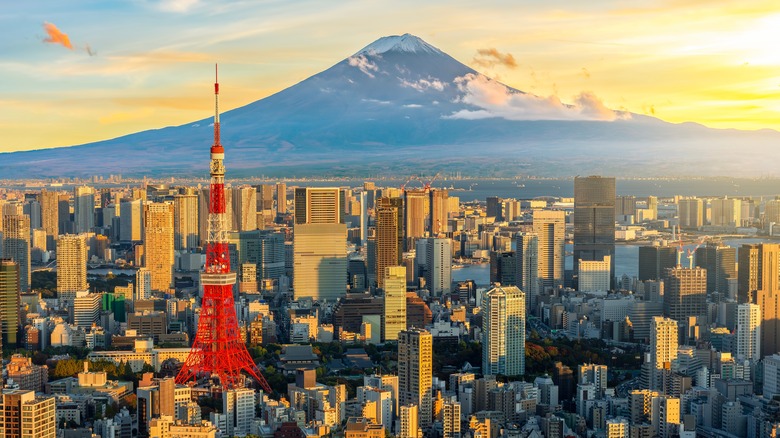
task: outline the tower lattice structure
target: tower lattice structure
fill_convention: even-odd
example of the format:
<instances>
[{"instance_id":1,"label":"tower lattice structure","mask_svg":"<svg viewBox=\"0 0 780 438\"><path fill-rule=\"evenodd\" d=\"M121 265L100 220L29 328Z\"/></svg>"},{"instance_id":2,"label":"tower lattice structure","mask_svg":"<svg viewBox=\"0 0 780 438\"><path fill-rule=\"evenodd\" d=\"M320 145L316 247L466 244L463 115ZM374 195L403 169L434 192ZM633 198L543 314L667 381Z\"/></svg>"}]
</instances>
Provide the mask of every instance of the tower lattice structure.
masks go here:
<instances>
[{"instance_id":1,"label":"tower lattice structure","mask_svg":"<svg viewBox=\"0 0 780 438\"><path fill-rule=\"evenodd\" d=\"M196 336L189 354L176 378L177 384L204 377L217 376L224 388L229 389L241 386L243 379L241 373L243 371L256 380L267 393L272 393L270 387L257 368L240 336L233 294L233 286L236 282L236 272L231 272L228 239L228 227L226 215L224 150L220 140L220 127L218 103L219 85L217 76L215 83L215 99L214 142L210 150L210 182L208 228L208 236L206 250L206 263L201 278L204 289L200 317Z\"/></svg>"}]
</instances>

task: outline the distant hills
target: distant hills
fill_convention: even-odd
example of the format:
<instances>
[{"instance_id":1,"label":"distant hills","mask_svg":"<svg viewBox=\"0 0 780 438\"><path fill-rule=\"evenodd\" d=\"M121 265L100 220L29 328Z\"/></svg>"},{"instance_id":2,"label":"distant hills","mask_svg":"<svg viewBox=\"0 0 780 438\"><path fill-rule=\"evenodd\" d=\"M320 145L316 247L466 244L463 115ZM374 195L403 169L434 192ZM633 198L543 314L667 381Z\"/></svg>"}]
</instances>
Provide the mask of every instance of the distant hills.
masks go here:
<instances>
[{"instance_id":1,"label":"distant hills","mask_svg":"<svg viewBox=\"0 0 780 438\"><path fill-rule=\"evenodd\" d=\"M780 133L769 130L754 131L718 130L691 123L671 124L649 116L612 111L591 95L583 94L571 105L512 89L475 71L417 37L408 35L383 37L326 70L280 92L223 114L220 119L229 177L264 176L362 176L460 171L463 175L510 176L523 174L553 176L598 173L620 176L707 175L747 176L776 175ZM0 154L0 177L47 177L101 175L202 176L207 173L208 150L212 140L211 118L178 126L146 131L86 145ZM230 93L230 84L222 84L222 94ZM204 94L211 88L204 84Z\"/></svg>"}]
</instances>

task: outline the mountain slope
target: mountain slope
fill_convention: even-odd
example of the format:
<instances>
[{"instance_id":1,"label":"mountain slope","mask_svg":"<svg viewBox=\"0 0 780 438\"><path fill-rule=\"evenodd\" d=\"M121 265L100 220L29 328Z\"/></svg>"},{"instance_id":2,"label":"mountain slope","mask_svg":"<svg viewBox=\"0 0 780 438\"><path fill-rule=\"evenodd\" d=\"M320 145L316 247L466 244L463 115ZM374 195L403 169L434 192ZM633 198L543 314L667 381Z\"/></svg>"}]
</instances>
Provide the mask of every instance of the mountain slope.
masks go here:
<instances>
[{"instance_id":1,"label":"mountain slope","mask_svg":"<svg viewBox=\"0 0 780 438\"><path fill-rule=\"evenodd\" d=\"M717 175L771 174L778 173L772 161L765 159L779 142L780 134L773 131L714 130L695 124L670 124L651 117L610 111L591 96L582 95L574 106L517 91L487 78L415 36L407 35L383 37L328 69L274 95L221 115L223 142L227 151L227 166L231 176L268 175L331 175L358 176L377 173L458 170L465 174L504 175L528 174L558 176L596 172L620 175L663 175L676 174ZM119 173L126 175L203 175L207 172L208 148L212 138L211 118L192 123L144 132L85 145L0 155L0 174L10 177L31 176L53 177Z\"/></svg>"}]
</instances>

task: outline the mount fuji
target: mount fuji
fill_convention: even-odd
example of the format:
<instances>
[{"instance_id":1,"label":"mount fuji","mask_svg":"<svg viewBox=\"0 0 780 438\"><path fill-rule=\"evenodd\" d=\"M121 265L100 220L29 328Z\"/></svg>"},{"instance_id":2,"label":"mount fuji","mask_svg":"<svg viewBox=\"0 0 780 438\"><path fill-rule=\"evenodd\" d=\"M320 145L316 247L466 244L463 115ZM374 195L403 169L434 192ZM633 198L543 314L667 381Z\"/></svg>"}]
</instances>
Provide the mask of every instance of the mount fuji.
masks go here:
<instances>
[{"instance_id":1,"label":"mount fuji","mask_svg":"<svg viewBox=\"0 0 780 438\"><path fill-rule=\"evenodd\" d=\"M414 35L385 36L326 70L280 92L221 115L221 130L229 176L334 176L399 175L422 172L455 171L474 176L512 176L516 175L567 176L594 172L619 176L712 175L738 176L777 174L776 163L771 159L780 144L780 133L771 130L747 131L710 129L694 123L672 124L656 118L609 109L592 94L582 93L571 105L515 90L483 75ZM201 176L207 174L208 152L212 137L211 118L78 146L0 154L0 175L7 177L50 177L119 174L131 176Z\"/></svg>"}]
</instances>

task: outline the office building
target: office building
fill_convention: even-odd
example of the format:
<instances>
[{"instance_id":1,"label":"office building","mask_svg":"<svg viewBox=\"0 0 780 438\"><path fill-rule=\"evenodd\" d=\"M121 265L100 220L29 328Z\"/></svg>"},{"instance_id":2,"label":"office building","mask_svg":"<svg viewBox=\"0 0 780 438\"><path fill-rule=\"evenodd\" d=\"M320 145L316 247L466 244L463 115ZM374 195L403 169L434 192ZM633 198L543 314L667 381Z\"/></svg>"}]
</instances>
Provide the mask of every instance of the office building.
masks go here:
<instances>
[{"instance_id":1,"label":"office building","mask_svg":"<svg viewBox=\"0 0 780 438\"><path fill-rule=\"evenodd\" d=\"M294 194L295 218L295 224L334 224L343 223L343 204L341 200L341 192L339 188L296 188Z\"/></svg>"},{"instance_id":2,"label":"office building","mask_svg":"<svg viewBox=\"0 0 780 438\"><path fill-rule=\"evenodd\" d=\"M78 291L73 302L72 313L73 311L72 324L85 330L91 328L94 323L98 322L99 314L100 316L102 294L96 293L90 293L87 291Z\"/></svg>"},{"instance_id":3,"label":"office building","mask_svg":"<svg viewBox=\"0 0 780 438\"><path fill-rule=\"evenodd\" d=\"M0 259L0 335L2 342L1 346L8 348L14 348L20 340L18 336L21 327L21 323L19 311L20 305L20 286L19 269L18 265L15 261L7 259Z\"/></svg>"},{"instance_id":4,"label":"office building","mask_svg":"<svg viewBox=\"0 0 780 438\"><path fill-rule=\"evenodd\" d=\"M564 280L565 240L565 212L549 210L534 210L532 229L538 240L538 277L541 288L551 288L556 289L563 286ZM527 294L529 292L523 289Z\"/></svg>"},{"instance_id":5,"label":"office building","mask_svg":"<svg viewBox=\"0 0 780 438\"><path fill-rule=\"evenodd\" d=\"M346 241L346 225L339 223L322 223L302 224L296 223L294 230L293 261L293 276L294 300L307 297L317 300L327 299L333 301L343 296L346 291L347 266Z\"/></svg>"},{"instance_id":6,"label":"office building","mask_svg":"<svg viewBox=\"0 0 780 438\"><path fill-rule=\"evenodd\" d=\"M737 343L735 352L738 359L747 359L757 363L761 358L761 310L759 306L755 304L745 303L737 305L736 339Z\"/></svg>"},{"instance_id":7,"label":"office building","mask_svg":"<svg viewBox=\"0 0 780 438\"><path fill-rule=\"evenodd\" d=\"M222 395L223 409L222 413L226 416L226 430L222 431L228 436L244 436L250 434L252 422L255 418L255 410L256 406L255 397L255 390L248 388L226 390Z\"/></svg>"},{"instance_id":8,"label":"office building","mask_svg":"<svg viewBox=\"0 0 780 438\"><path fill-rule=\"evenodd\" d=\"M651 374L650 389L661 389L662 385L661 378L662 370L671 369L671 364L673 360L677 358L678 348L678 338L679 334L677 321L668 318L660 317L653 317L651 323L650 344Z\"/></svg>"},{"instance_id":9,"label":"office building","mask_svg":"<svg viewBox=\"0 0 780 438\"><path fill-rule=\"evenodd\" d=\"M95 192L93 188L86 186L74 187L74 196L73 200L74 214L74 234L93 232L95 209Z\"/></svg>"},{"instance_id":10,"label":"office building","mask_svg":"<svg viewBox=\"0 0 780 438\"><path fill-rule=\"evenodd\" d=\"M607 388L608 378L608 368L606 365L588 364L578 365L578 384L593 385L596 390L599 397L604 395Z\"/></svg>"},{"instance_id":11,"label":"office building","mask_svg":"<svg viewBox=\"0 0 780 438\"><path fill-rule=\"evenodd\" d=\"M49 250L54 249L54 241L59 233L59 210L58 201L59 197L57 192L53 192L42 189L39 197L39 201L41 205L41 213L42 227L45 231L48 237L47 249Z\"/></svg>"},{"instance_id":12,"label":"office building","mask_svg":"<svg viewBox=\"0 0 780 438\"><path fill-rule=\"evenodd\" d=\"M119 206L120 214L120 240L127 242L139 242L143 240L144 206L143 201L139 199L137 200L121 202Z\"/></svg>"},{"instance_id":13,"label":"office building","mask_svg":"<svg viewBox=\"0 0 780 438\"><path fill-rule=\"evenodd\" d=\"M284 233L267 230L255 230L237 233L238 241L236 247L236 251L231 251L231 256L237 256L236 264L250 263L256 265L257 281L259 282L263 279L270 279L277 280L285 275L285 237ZM235 234L232 234L231 240L235 241Z\"/></svg>"},{"instance_id":14,"label":"office building","mask_svg":"<svg viewBox=\"0 0 780 438\"><path fill-rule=\"evenodd\" d=\"M448 238L428 238L419 240L424 243L425 253L425 274L424 276L427 288L433 296L439 296L450 293L452 288L451 272L452 270L452 263L451 240Z\"/></svg>"},{"instance_id":15,"label":"office building","mask_svg":"<svg viewBox=\"0 0 780 438\"><path fill-rule=\"evenodd\" d=\"M482 305L483 321L482 370L485 375L494 375L499 374L511 376L523 375L525 371L525 327L526 323L525 294L515 286L496 286L483 296Z\"/></svg>"},{"instance_id":16,"label":"office building","mask_svg":"<svg viewBox=\"0 0 780 438\"><path fill-rule=\"evenodd\" d=\"M419 428L426 430L430 428L432 420L432 334L423 329L414 328L402 331L398 334L398 367L399 389L399 404L403 406L416 405L418 412L417 424Z\"/></svg>"},{"instance_id":17,"label":"office building","mask_svg":"<svg viewBox=\"0 0 780 438\"><path fill-rule=\"evenodd\" d=\"M527 310L532 313L536 312L540 290L540 284L547 284L552 287L556 284L555 280L546 282L539 277L540 273L539 265L540 261L540 243L538 234L534 233L518 233L515 236L516 252L516 280L515 284L526 294L527 300ZM544 271L545 275L549 273Z\"/></svg>"},{"instance_id":18,"label":"office building","mask_svg":"<svg viewBox=\"0 0 780 438\"><path fill-rule=\"evenodd\" d=\"M780 244L762 244L758 260L757 277L758 289L755 293L754 301L761 308L761 344L760 351L763 356L768 356L780 352L780 279L778 273L780 269Z\"/></svg>"},{"instance_id":19,"label":"office building","mask_svg":"<svg viewBox=\"0 0 780 438\"><path fill-rule=\"evenodd\" d=\"M149 271L152 277L151 284L153 290L167 292L173 283L174 255L174 248L173 203L149 203L144 206L145 217L144 224L144 265Z\"/></svg>"},{"instance_id":20,"label":"office building","mask_svg":"<svg viewBox=\"0 0 780 438\"><path fill-rule=\"evenodd\" d=\"M622 196L617 196L615 203L615 217L628 216L636 216L636 197L632 195L624 195Z\"/></svg>"},{"instance_id":21,"label":"office building","mask_svg":"<svg viewBox=\"0 0 780 438\"><path fill-rule=\"evenodd\" d=\"M19 287L22 292L29 292L31 283L31 239L30 220L28 216L17 214L3 214L2 217L2 248L0 248L0 255L5 258L13 260L17 263L19 271Z\"/></svg>"},{"instance_id":22,"label":"office building","mask_svg":"<svg viewBox=\"0 0 780 438\"><path fill-rule=\"evenodd\" d=\"M702 200L697 198L678 199L678 215L679 225L681 228L698 229L704 225L704 216L705 218L704 204Z\"/></svg>"},{"instance_id":23,"label":"office building","mask_svg":"<svg viewBox=\"0 0 780 438\"><path fill-rule=\"evenodd\" d=\"M241 187L234 187L232 190L232 230L241 231L248 231L258 229L257 216L257 192L254 187L246 186Z\"/></svg>"},{"instance_id":24,"label":"office building","mask_svg":"<svg viewBox=\"0 0 780 438\"><path fill-rule=\"evenodd\" d=\"M384 278L383 274L386 268L392 266L402 265L403 245L404 241L403 236L403 207L401 198L392 198L382 197L377 200L376 207L376 259L377 287L381 289L383 286Z\"/></svg>"},{"instance_id":25,"label":"office building","mask_svg":"<svg viewBox=\"0 0 780 438\"><path fill-rule=\"evenodd\" d=\"M741 226L742 201L740 199L730 198L724 198L720 199L713 199L711 202L711 225L716 227L735 228Z\"/></svg>"},{"instance_id":26,"label":"office building","mask_svg":"<svg viewBox=\"0 0 780 438\"><path fill-rule=\"evenodd\" d=\"M515 251L490 251L490 283L498 283L506 285L516 285L517 271L517 263Z\"/></svg>"},{"instance_id":27,"label":"office building","mask_svg":"<svg viewBox=\"0 0 780 438\"><path fill-rule=\"evenodd\" d=\"M286 214L287 210L287 188L285 183L276 183L276 209L277 215L281 216Z\"/></svg>"},{"instance_id":28,"label":"office building","mask_svg":"<svg viewBox=\"0 0 780 438\"><path fill-rule=\"evenodd\" d=\"M448 232L449 204L448 200L449 196L447 190L437 189L429 189L430 227L431 236L439 236L440 234Z\"/></svg>"},{"instance_id":29,"label":"office building","mask_svg":"<svg viewBox=\"0 0 780 438\"><path fill-rule=\"evenodd\" d=\"M195 249L199 246L198 215L198 196L191 190L187 188L187 193L174 195L174 249L181 251L191 251Z\"/></svg>"},{"instance_id":30,"label":"office building","mask_svg":"<svg viewBox=\"0 0 780 438\"><path fill-rule=\"evenodd\" d=\"M577 275L579 267L577 261L600 261L609 256L611 265L610 274L611 282L614 282L615 242L615 178L609 177L591 176L589 177L575 177L574 186L575 197L574 214L574 245L573 249L575 263L574 270Z\"/></svg>"},{"instance_id":31,"label":"office building","mask_svg":"<svg viewBox=\"0 0 780 438\"><path fill-rule=\"evenodd\" d=\"M58 236L56 253L57 257L57 290L59 294L67 293L74 294L78 291L84 291L89 289L87 281L87 262L88 248L86 240L86 235L76 235L67 234Z\"/></svg>"},{"instance_id":32,"label":"office building","mask_svg":"<svg viewBox=\"0 0 780 438\"><path fill-rule=\"evenodd\" d=\"M605 256L603 260L597 261L589 261L581 260L578 262L579 268L579 275L578 290L585 292L605 292L610 290L610 281L611 257Z\"/></svg>"},{"instance_id":33,"label":"office building","mask_svg":"<svg viewBox=\"0 0 780 438\"><path fill-rule=\"evenodd\" d=\"M429 205L430 202L429 197L425 190L421 189L406 189L404 192L404 213L405 235L407 242L407 246L409 243L409 239L417 239L425 237L426 229L426 225L429 219L429 214L430 210Z\"/></svg>"},{"instance_id":34,"label":"office building","mask_svg":"<svg viewBox=\"0 0 780 438\"><path fill-rule=\"evenodd\" d=\"M384 282L384 287L382 339L385 341L394 341L398 339L398 334L402 331L406 329L406 268L402 266L385 267Z\"/></svg>"},{"instance_id":35,"label":"office building","mask_svg":"<svg viewBox=\"0 0 780 438\"><path fill-rule=\"evenodd\" d=\"M638 277L639 281L655 280L659 280L663 278L666 269L677 267L677 248L672 246L639 246L639 264Z\"/></svg>"},{"instance_id":36,"label":"office building","mask_svg":"<svg viewBox=\"0 0 780 438\"><path fill-rule=\"evenodd\" d=\"M0 427L5 438L56 438L56 422L55 401L54 397L36 397L35 391L11 390L2 391L2 420Z\"/></svg>"},{"instance_id":37,"label":"office building","mask_svg":"<svg viewBox=\"0 0 780 438\"><path fill-rule=\"evenodd\" d=\"M737 279L736 260L736 248L721 245L714 243L708 243L707 245L697 248L695 252L695 266L706 269L707 273L707 292L719 292L726 295L729 291L729 280Z\"/></svg>"},{"instance_id":38,"label":"office building","mask_svg":"<svg viewBox=\"0 0 780 438\"><path fill-rule=\"evenodd\" d=\"M685 321L690 316L706 316L707 270L698 267L692 269L678 267L666 270L664 281L664 316L677 321Z\"/></svg>"}]
</instances>

